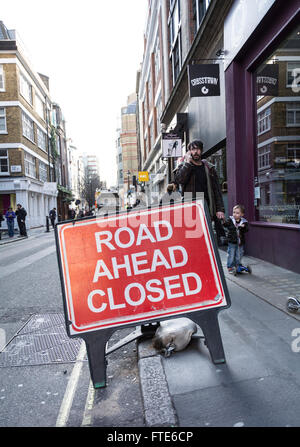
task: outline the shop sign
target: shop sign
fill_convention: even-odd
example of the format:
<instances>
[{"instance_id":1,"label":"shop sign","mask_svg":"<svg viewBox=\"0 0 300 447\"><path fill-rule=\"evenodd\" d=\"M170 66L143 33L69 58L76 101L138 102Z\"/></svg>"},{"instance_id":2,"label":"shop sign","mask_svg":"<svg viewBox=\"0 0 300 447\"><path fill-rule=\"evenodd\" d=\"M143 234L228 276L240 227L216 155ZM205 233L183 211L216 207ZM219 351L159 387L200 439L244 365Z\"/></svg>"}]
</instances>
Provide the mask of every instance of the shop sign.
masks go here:
<instances>
[{"instance_id":1,"label":"shop sign","mask_svg":"<svg viewBox=\"0 0 300 447\"><path fill-rule=\"evenodd\" d=\"M11 165L10 167L10 171L13 173L20 172L22 171L22 169L21 165Z\"/></svg>"},{"instance_id":2,"label":"shop sign","mask_svg":"<svg viewBox=\"0 0 300 447\"><path fill-rule=\"evenodd\" d=\"M139 171L138 174L138 178L139 182L148 182L149 180L149 172L147 171Z\"/></svg>"},{"instance_id":3,"label":"shop sign","mask_svg":"<svg viewBox=\"0 0 300 447\"><path fill-rule=\"evenodd\" d=\"M278 96L278 86L279 72L279 68L278 64L267 64L256 74L257 96Z\"/></svg>"},{"instance_id":4,"label":"shop sign","mask_svg":"<svg viewBox=\"0 0 300 447\"><path fill-rule=\"evenodd\" d=\"M190 97L220 96L220 81L219 64L192 64L188 66L189 92Z\"/></svg>"},{"instance_id":5,"label":"shop sign","mask_svg":"<svg viewBox=\"0 0 300 447\"><path fill-rule=\"evenodd\" d=\"M180 137L176 134L172 133L162 133L162 158L181 157L182 155L182 141Z\"/></svg>"}]
</instances>

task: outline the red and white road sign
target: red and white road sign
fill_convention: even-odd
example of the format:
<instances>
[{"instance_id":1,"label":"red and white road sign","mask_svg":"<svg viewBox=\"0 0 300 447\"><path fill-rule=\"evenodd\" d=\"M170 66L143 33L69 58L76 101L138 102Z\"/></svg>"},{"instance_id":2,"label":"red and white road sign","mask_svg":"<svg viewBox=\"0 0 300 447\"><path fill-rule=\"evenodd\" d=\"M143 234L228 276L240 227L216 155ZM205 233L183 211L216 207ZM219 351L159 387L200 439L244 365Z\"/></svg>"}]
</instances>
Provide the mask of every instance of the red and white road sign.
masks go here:
<instances>
[{"instance_id":1,"label":"red and white road sign","mask_svg":"<svg viewBox=\"0 0 300 447\"><path fill-rule=\"evenodd\" d=\"M78 335L92 331L126 325L131 325L211 308L226 307L227 302L214 251L202 201L173 205L110 216L57 224L57 246L65 305L66 317L71 323L69 327L69 335Z\"/></svg>"}]
</instances>

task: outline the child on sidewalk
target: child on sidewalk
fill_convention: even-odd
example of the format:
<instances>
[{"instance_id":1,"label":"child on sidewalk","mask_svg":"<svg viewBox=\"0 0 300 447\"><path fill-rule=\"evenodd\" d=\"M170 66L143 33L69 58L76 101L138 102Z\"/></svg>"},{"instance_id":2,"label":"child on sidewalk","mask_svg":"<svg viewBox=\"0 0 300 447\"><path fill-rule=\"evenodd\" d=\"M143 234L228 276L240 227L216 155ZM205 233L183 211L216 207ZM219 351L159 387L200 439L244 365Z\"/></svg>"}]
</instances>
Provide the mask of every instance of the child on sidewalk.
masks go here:
<instances>
[{"instance_id":1,"label":"child on sidewalk","mask_svg":"<svg viewBox=\"0 0 300 447\"><path fill-rule=\"evenodd\" d=\"M241 205L235 205L233 208L233 215L228 218L222 225L228 230L228 234L227 267L229 273L234 273L234 269L243 264L241 262L244 252L245 238L245 234L248 230L248 221L244 217L244 207Z\"/></svg>"}]
</instances>

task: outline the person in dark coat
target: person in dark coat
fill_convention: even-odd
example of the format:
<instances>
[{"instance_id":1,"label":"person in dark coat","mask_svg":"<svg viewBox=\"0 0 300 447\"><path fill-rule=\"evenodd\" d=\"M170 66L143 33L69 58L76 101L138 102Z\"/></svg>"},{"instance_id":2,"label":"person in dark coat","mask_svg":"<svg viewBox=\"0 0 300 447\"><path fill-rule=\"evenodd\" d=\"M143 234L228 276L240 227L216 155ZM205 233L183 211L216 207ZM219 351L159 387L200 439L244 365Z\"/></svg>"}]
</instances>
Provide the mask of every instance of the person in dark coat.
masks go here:
<instances>
[{"instance_id":1,"label":"person in dark coat","mask_svg":"<svg viewBox=\"0 0 300 447\"><path fill-rule=\"evenodd\" d=\"M206 160L202 160L203 144L201 140L196 140L188 144L188 150L178 166L174 171L174 177L175 183L182 185L182 191L183 197L186 192L192 193L192 198L197 199L197 193L204 193L204 198L208 206L212 220L225 218L224 210L225 211L222 194L217 173L214 166Z\"/></svg>"},{"instance_id":2,"label":"person in dark coat","mask_svg":"<svg viewBox=\"0 0 300 447\"><path fill-rule=\"evenodd\" d=\"M225 217L225 209L218 176L214 166L206 160L202 160L203 144L201 140L196 140L189 143L187 152L174 171L174 177L175 183L181 185L182 194L185 199L185 193L191 193L193 199L197 199L197 193L203 193L205 201L208 207L211 219L214 223L218 245L221 245L221 236L225 235L221 222Z\"/></svg>"},{"instance_id":3,"label":"person in dark coat","mask_svg":"<svg viewBox=\"0 0 300 447\"><path fill-rule=\"evenodd\" d=\"M50 209L49 216L50 220L53 228L54 230L54 226L56 218L56 208L54 207L51 211Z\"/></svg>"},{"instance_id":4,"label":"person in dark coat","mask_svg":"<svg viewBox=\"0 0 300 447\"><path fill-rule=\"evenodd\" d=\"M25 221L27 214L26 210L25 209L21 204L17 204L17 209L15 213L17 217L17 222L19 227L20 235L19 237L28 237L27 234L26 226Z\"/></svg>"}]
</instances>

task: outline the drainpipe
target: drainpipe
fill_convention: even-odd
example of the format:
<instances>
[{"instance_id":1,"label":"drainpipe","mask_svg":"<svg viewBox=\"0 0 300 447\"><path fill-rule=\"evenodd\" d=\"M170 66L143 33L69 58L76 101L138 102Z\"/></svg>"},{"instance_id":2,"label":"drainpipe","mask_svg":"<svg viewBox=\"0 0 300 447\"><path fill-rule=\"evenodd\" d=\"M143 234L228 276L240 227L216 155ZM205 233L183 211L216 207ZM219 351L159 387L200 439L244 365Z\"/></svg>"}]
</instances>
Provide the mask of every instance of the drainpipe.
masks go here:
<instances>
[{"instance_id":1,"label":"drainpipe","mask_svg":"<svg viewBox=\"0 0 300 447\"><path fill-rule=\"evenodd\" d=\"M48 132L49 130L48 112L47 105L47 96L45 96L46 115L46 126L47 130L46 134L47 138L47 145L48 163L48 180L50 183L51 179L51 175L50 160L49 140Z\"/></svg>"}]
</instances>

